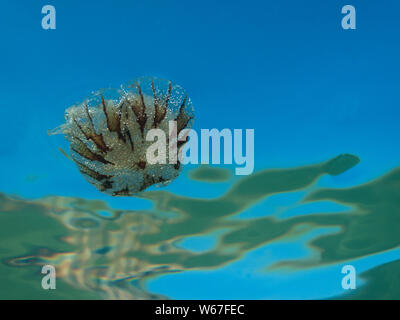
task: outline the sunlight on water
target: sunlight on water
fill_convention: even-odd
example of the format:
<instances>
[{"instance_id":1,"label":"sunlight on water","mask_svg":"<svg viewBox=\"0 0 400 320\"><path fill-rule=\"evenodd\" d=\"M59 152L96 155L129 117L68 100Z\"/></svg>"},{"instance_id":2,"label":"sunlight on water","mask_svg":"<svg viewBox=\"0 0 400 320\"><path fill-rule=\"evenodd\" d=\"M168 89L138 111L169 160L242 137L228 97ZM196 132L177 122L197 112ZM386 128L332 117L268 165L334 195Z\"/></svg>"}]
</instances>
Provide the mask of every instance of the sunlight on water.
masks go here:
<instances>
[{"instance_id":1,"label":"sunlight on water","mask_svg":"<svg viewBox=\"0 0 400 320\"><path fill-rule=\"evenodd\" d=\"M307 191L322 175L338 175L358 164L359 159L351 155L342 155L326 162L299 168L264 170L238 180L220 197L209 199L185 197L165 191L148 191L139 196L153 203L153 208L149 210L120 210L111 208L103 201L56 196L45 197L37 200L26 200L4 195L0 195L0 227L3 240L0 245L0 281L3 287L0 298L139 299L168 298L146 288L146 280L189 270L215 270L239 260L246 254L264 246L272 246L290 241L297 241L306 238L305 248L311 253L306 256L271 262L266 257L264 272L308 269L341 262L382 252L398 247L400 243L398 234L400 199L400 168L395 169L380 178L365 184L345 189L315 189ZM305 192L305 196L296 205L302 208L298 215L291 205L289 215L260 215L256 217L232 219L271 196L300 191ZM355 297L370 297L379 285L373 281L383 274L387 277L398 274L398 260L366 272L367 284L356 291ZM41 268L45 264L55 265L57 272L57 290L51 293L40 288ZM223 169L204 168L193 171L189 176L204 181L212 180L215 172L216 178L211 182L228 180L229 174ZM339 211L317 212L311 204L320 202L330 203ZM385 288L388 298L400 298L398 285ZM202 238L207 239L205 244L200 242ZM312 212L306 213L308 206Z\"/></svg>"}]
</instances>

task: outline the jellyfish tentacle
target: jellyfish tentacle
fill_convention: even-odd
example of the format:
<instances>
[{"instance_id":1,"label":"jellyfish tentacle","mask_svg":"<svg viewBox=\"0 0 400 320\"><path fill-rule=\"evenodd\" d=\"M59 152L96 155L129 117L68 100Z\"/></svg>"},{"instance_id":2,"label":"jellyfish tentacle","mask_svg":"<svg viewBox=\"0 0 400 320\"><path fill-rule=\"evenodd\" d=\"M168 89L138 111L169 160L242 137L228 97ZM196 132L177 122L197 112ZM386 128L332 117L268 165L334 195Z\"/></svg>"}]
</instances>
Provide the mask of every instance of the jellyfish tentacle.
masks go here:
<instances>
[{"instance_id":1,"label":"jellyfish tentacle","mask_svg":"<svg viewBox=\"0 0 400 320\"><path fill-rule=\"evenodd\" d=\"M188 142L189 138L190 137L186 136L185 140L179 140L177 141L177 145L178 151L181 147L182 146Z\"/></svg>"},{"instance_id":2,"label":"jellyfish tentacle","mask_svg":"<svg viewBox=\"0 0 400 320\"><path fill-rule=\"evenodd\" d=\"M110 113L107 109L107 108L102 92L101 94L102 110L105 115L107 124L107 127L110 132L116 132L119 139L125 142L125 138L122 134L121 129L121 125L120 120L121 122L121 117L118 110L112 110Z\"/></svg>"},{"instance_id":3,"label":"jellyfish tentacle","mask_svg":"<svg viewBox=\"0 0 400 320\"><path fill-rule=\"evenodd\" d=\"M73 121L80 130L87 140L91 140L97 147L100 151L105 152L109 151L110 149L106 144L103 138L102 134L98 134L95 132L86 132L83 128L73 116Z\"/></svg>"},{"instance_id":4,"label":"jellyfish tentacle","mask_svg":"<svg viewBox=\"0 0 400 320\"><path fill-rule=\"evenodd\" d=\"M113 188L113 185L111 179L114 177L111 175L107 175L101 174L96 171L77 161L75 161L79 169L82 173L99 182L100 184L100 190L105 191Z\"/></svg>"},{"instance_id":5,"label":"jellyfish tentacle","mask_svg":"<svg viewBox=\"0 0 400 320\"><path fill-rule=\"evenodd\" d=\"M144 169L146 168L146 162L144 161L139 161L137 164L138 167L143 170Z\"/></svg>"},{"instance_id":6,"label":"jellyfish tentacle","mask_svg":"<svg viewBox=\"0 0 400 320\"><path fill-rule=\"evenodd\" d=\"M142 136L143 138L144 134L144 129L146 124L147 118L147 114L145 113L146 105L145 107L144 97L140 86L137 82L136 86L138 90L140 98L140 106L139 104L134 98L131 106L132 110L136 116L136 121L139 125Z\"/></svg>"},{"instance_id":7,"label":"jellyfish tentacle","mask_svg":"<svg viewBox=\"0 0 400 320\"><path fill-rule=\"evenodd\" d=\"M127 123L129 119L129 115L128 108L130 104L128 98L125 96L124 96L121 102L120 108L122 117L123 116L125 116L125 124Z\"/></svg>"},{"instance_id":8,"label":"jellyfish tentacle","mask_svg":"<svg viewBox=\"0 0 400 320\"><path fill-rule=\"evenodd\" d=\"M132 151L134 151L134 146L130 131L128 127L126 125L125 127L125 131L129 141L130 145Z\"/></svg>"},{"instance_id":9,"label":"jellyfish tentacle","mask_svg":"<svg viewBox=\"0 0 400 320\"><path fill-rule=\"evenodd\" d=\"M141 88L140 84L138 83L136 83L136 86L138 90L141 101L141 107L142 105L141 113L144 114L145 114L145 109L146 107L143 94Z\"/></svg>"},{"instance_id":10,"label":"jellyfish tentacle","mask_svg":"<svg viewBox=\"0 0 400 320\"><path fill-rule=\"evenodd\" d=\"M123 131L124 139L125 144L128 140L131 150L134 151L134 146L133 141L130 130L128 126L129 121L130 123L129 114L129 108L130 104L128 99L125 95L121 101L120 108L121 115L125 117L123 123L124 124Z\"/></svg>"},{"instance_id":11,"label":"jellyfish tentacle","mask_svg":"<svg viewBox=\"0 0 400 320\"><path fill-rule=\"evenodd\" d=\"M185 110L185 106L187 99L187 95L186 95L179 109L179 111L178 115L175 119L175 120L177 123L177 131L178 135L184 128L186 128L189 122L193 117L189 116L186 112Z\"/></svg>"},{"instance_id":12,"label":"jellyfish tentacle","mask_svg":"<svg viewBox=\"0 0 400 320\"><path fill-rule=\"evenodd\" d=\"M92 118L89 112L88 106L85 100L84 107L85 111L88 119L89 120L90 128L94 133L96 133L93 122Z\"/></svg>"},{"instance_id":13,"label":"jellyfish tentacle","mask_svg":"<svg viewBox=\"0 0 400 320\"><path fill-rule=\"evenodd\" d=\"M84 142L79 138L78 137L74 137L73 139L75 146L71 145L71 149L82 157L88 160L97 161L98 161L104 164L110 164L114 165L113 163L107 160L102 156L98 154L97 154L88 148Z\"/></svg>"},{"instance_id":14,"label":"jellyfish tentacle","mask_svg":"<svg viewBox=\"0 0 400 320\"><path fill-rule=\"evenodd\" d=\"M112 189L113 187L112 181L108 179L107 179L103 181L101 185L102 191L105 191L109 189Z\"/></svg>"},{"instance_id":15,"label":"jellyfish tentacle","mask_svg":"<svg viewBox=\"0 0 400 320\"><path fill-rule=\"evenodd\" d=\"M158 99L157 95L155 91L154 81L152 79L151 83L153 95L154 107L155 108L153 124L153 128L156 128L159 124L165 118L167 109L163 106L160 106L158 103Z\"/></svg>"},{"instance_id":16,"label":"jellyfish tentacle","mask_svg":"<svg viewBox=\"0 0 400 320\"><path fill-rule=\"evenodd\" d=\"M155 177L146 173L144 176L143 182L140 189L142 191L146 189L148 185L151 185L156 183Z\"/></svg>"},{"instance_id":17,"label":"jellyfish tentacle","mask_svg":"<svg viewBox=\"0 0 400 320\"><path fill-rule=\"evenodd\" d=\"M172 83L169 81L168 91L167 94L165 103L165 107L167 110L169 102L169 101L171 94L172 87Z\"/></svg>"},{"instance_id":18,"label":"jellyfish tentacle","mask_svg":"<svg viewBox=\"0 0 400 320\"><path fill-rule=\"evenodd\" d=\"M77 163L78 167L81 172L98 181L101 182L108 179L110 179L114 176L109 175L105 175L98 172L81 163L77 161L74 161Z\"/></svg>"},{"instance_id":19,"label":"jellyfish tentacle","mask_svg":"<svg viewBox=\"0 0 400 320\"><path fill-rule=\"evenodd\" d=\"M128 186L125 186L124 188L114 192L113 195L116 196L123 196L130 195L130 192Z\"/></svg>"}]
</instances>

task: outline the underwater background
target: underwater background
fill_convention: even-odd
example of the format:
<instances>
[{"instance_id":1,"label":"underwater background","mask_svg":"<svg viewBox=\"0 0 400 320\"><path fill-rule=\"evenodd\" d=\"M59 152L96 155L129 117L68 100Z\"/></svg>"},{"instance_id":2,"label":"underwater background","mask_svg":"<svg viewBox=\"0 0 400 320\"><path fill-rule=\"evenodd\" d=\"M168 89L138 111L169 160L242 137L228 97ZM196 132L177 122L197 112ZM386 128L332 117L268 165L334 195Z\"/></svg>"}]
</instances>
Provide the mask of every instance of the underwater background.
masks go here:
<instances>
[{"instance_id":1,"label":"underwater background","mask_svg":"<svg viewBox=\"0 0 400 320\"><path fill-rule=\"evenodd\" d=\"M0 4L0 118L0 299L400 299L400 222L399 77L400 69L399 20L400 4L395 1L350 1L357 11L357 30L343 30L341 25L343 1L156 1L5 1ZM195 109L195 128L255 129L255 172L248 176L234 176L234 165L186 165L180 176L165 188L152 188L136 197L112 197L101 193L84 179L77 169L57 148L69 149L64 137L48 136L47 131L63 122L65 109L101 88L114 87L139 76L155 76L175 81L189 93ZM43 30L41 9L44 4L52 4L58 13L56 30ZM57 273L57 290L43 290L41 268L46 264L55 265ZM357 272L357 289L342 289L342 266L352 264Z\"/></svg>"}]
</instances>

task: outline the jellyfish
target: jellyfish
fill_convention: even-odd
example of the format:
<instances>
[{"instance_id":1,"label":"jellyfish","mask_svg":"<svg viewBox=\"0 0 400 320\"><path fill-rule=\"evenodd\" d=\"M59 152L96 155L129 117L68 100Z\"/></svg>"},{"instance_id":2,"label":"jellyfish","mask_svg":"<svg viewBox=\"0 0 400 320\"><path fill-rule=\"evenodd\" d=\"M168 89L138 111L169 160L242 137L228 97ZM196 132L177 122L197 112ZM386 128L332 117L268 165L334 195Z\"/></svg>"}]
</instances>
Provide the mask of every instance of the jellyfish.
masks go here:
<instances>
[{"instance_id":1,"label":"jellyfish","mask_svg":"<svg viewBox=\"0 0 400 320\"><path fill-rule=\"evenodd\" d=\"M143 191L150 186L166 185L177 177L181 171L183 166L180 160L170 163L148 163L146 156L146 150L154 142L145 140L150 129L162 129L168 137L169 122L174 121L177 135L186 129L190 129L194 120L194 110L190 99L184 89L168 80L146 77L134 80L118 89L103 89L94 93L86 100L67 109L65 113L65 123L53 130L48 134L63 134L69 142L71 159L75 162L81 174L100 191L113 196L131 196ZM180 151L187 140L175 142ZM166 151L173 142L167 137ZM171 156L166 154L166 158Z\"/></svg>"}]
</instances>

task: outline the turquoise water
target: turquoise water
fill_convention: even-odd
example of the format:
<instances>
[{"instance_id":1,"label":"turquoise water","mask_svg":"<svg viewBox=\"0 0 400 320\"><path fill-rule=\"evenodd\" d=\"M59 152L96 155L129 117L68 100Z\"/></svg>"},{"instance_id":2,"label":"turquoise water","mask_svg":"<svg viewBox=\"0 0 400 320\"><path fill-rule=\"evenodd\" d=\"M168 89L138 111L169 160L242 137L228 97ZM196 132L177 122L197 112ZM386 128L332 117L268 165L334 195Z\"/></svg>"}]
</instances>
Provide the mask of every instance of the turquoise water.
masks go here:
<instances>
[{"instance_id":1,"label":"turquoise water","mask_svg":"<svg viewBox=\"0 0 400 320\"><path fill-rule=\"evenodd\" d=\"M357 30L343 30L340 24L342 3L250 1L245 4L228 1L188 3L182 1L106 2L51 1L57 11L57 29L44 31L41 27L41 3L5 1L1 6L1 108L0 189L2 193L0 226L2 272L13 276L0 278L1 289L1 298L168 298L307 299L346 297L399 298L399 292L388 284L390 275L398 272L399 248L399 206L396 200L399 183L395 169L400 165L398 118L399 30L398 3L386 0L378 4L353 1L357 14ZM196 114L194 128L255 129L255 176L235 177L232 165L221 166L230 173L217 181L211 181L216 171L199 180L198 166L187 165L179 178L165 188L155 188L141 198L112 197L101 193L85 181L74 164L60 153L58 148L69 149L63 137L49 137L46 132L63 122L64 110L100 88L114 87L140 76L156 76L176 81L189 92ZM281 178L284 191L263 189L276 183L266 176L254 185L234 193L237 186L272 168L297 170L306 166L317 166L341 154L351 154L360 158L361 162L338 175L323 174L300 186L292 188L295 177ZM55 294L40 289L40 266L49 261L56 265L60 284ZM341 267L346 264L354 264L358 275L358 289L350 293L341 287ZM93 216L100 225L89 232L77 228L73 220ZM114 226L107 220L123 213ZM12 262L34 257L22 266ZM238 200L242 194L249 203ZM128 241L121 238L128 231ZM91 252L88 258L81 252Z\"/></svg>"}]
</instances>

